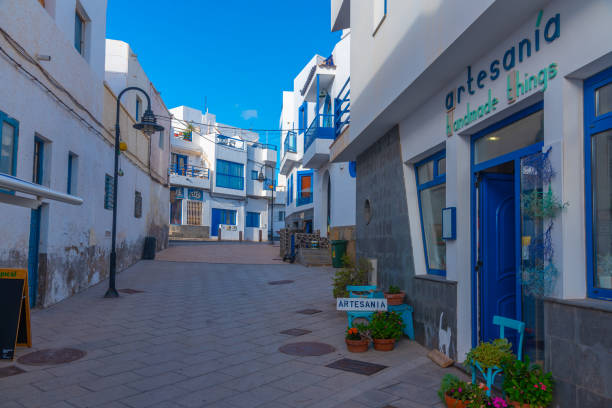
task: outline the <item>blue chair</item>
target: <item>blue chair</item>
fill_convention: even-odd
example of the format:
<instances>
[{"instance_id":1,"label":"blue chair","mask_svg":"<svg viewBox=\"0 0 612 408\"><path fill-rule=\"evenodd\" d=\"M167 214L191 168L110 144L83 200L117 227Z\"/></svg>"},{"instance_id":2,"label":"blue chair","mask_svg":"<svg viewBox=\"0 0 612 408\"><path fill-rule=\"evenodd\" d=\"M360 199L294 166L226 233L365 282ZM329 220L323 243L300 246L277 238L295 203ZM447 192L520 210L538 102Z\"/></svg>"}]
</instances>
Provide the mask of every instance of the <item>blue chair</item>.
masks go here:
<instances>
[{"instance_id":1,"label":"blue chair","mask_svg":"<svg viewBox=\"0 0 612 408\"><path fill-rule=\"evenodd\" d=\"M378 291L376 286L371 285L363 286L358 286L350 285L346 287L350 298L366 298L370 299L375 298L384 298L383 292ZM348 311L347 313L348 319L348 327L353 327L353 320L357 318L364 318L370 320L374 312L362 312Z\"/></svg>"},{"instance_id":2,"label":"blue chair","mask_svg":"<svg viewBox=\"0 0 612 408\"><path fill-rule=\"evenodd\" d=\"M517 347L517 356L518 360L522 360L522 351L525 323L520 321L500 316L493 316L493 324L494 324L500 327L500 338L504 338L508 340L505 334L505 327L516 330L519 336L519 339ZM494 382L495 376L503 371L503 369L497 366L489 367L484 371L478 361L471 361L467 363L471 365L472 373L472 383L476 384L477 374L477 368L483 376L486 382L488 388L487 395L491 396L491 389Z\"/></svg>"}]
</instances>

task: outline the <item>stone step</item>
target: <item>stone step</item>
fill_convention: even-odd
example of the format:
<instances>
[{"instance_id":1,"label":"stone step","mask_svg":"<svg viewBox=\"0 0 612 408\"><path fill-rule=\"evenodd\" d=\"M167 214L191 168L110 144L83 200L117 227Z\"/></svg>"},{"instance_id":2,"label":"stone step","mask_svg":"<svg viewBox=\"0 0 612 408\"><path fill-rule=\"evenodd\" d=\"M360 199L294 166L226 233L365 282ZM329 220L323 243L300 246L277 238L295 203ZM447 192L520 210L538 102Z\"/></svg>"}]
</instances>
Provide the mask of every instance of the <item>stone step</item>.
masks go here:
<instances>
[{"instance_id":1,"label":"stone step","mask_svg":"<svg viewBox=\"0 0 612 408\"><path fill-rule=\"evenodd\" d=\"M301 248L298 252L297 259L298 263L308 266L326 266L332 264L331 256L329 250L325 248L317 249L313 249Z\"/></svg>"}]
</instances>

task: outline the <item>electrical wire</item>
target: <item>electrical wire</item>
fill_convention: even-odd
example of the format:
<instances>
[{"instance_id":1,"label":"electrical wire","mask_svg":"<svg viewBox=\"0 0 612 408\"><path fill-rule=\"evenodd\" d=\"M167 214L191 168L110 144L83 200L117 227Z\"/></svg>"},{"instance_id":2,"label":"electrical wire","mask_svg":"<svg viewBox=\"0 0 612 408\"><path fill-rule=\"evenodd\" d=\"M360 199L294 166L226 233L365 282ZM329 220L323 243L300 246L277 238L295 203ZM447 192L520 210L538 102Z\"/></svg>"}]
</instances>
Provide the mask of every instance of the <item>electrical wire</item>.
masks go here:
<instances>
[{"instance_id":1,"label":"electrical wire","mask_svg":"<svg viewBox=\"0 0 612 408\"><path fill-rule=\"evenodd\" d=\"M180 121L194 125L206 126L209 127L214 126L218 128L222 128L252 132L290 132L288 131L295 132L302 132L308 129L305 128L303 129L294 129L296 128L288 129L261 129L255 128L245 129L231 126L215 124L215 125L204 123L192 121L188 121L182 120L172 116L169 117L161 115L154 115L159 118L174 120Z\"/></svg>"}]
</instances>

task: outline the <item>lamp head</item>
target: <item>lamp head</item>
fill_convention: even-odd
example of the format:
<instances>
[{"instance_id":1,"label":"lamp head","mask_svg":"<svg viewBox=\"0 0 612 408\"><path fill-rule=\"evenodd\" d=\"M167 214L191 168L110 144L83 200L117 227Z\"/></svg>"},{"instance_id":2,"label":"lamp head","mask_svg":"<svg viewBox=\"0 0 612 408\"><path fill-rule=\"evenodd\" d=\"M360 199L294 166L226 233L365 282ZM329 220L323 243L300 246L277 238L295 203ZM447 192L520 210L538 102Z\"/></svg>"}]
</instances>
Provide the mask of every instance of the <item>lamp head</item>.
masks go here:
<instances>
[{"instance_id":1,"label":"lamp head","mask_svg":"<svg viewBox=\"0 0 612 408\"><path fill-rule=\"evenodd\" d=\"M156 123L156 119L154 114L151 109L147 109L142 116L141 121L133 125L135 129L143 131L146 135L150 136L156 132L164 130L164 127Z\"/></svg>"}]
</instances>

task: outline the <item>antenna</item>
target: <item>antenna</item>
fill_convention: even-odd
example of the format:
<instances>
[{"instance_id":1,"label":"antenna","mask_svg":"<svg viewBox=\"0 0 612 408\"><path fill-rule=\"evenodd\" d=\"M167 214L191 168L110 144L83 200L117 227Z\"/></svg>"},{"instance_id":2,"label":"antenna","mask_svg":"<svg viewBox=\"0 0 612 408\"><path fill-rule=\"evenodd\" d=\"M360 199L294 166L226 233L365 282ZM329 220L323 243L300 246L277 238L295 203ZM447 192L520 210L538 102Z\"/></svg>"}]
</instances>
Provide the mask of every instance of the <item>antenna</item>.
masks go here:
<instances>
[{"instance_id":1,"label":"antenna","mask_svg":"<svg viewBox=\"0 0 612 408\"><path fill-rule=\"evenodd\" d=\"M207 96L205 96L205 113L208 113L207 102Z\"/></svg>"}]
</instances>

